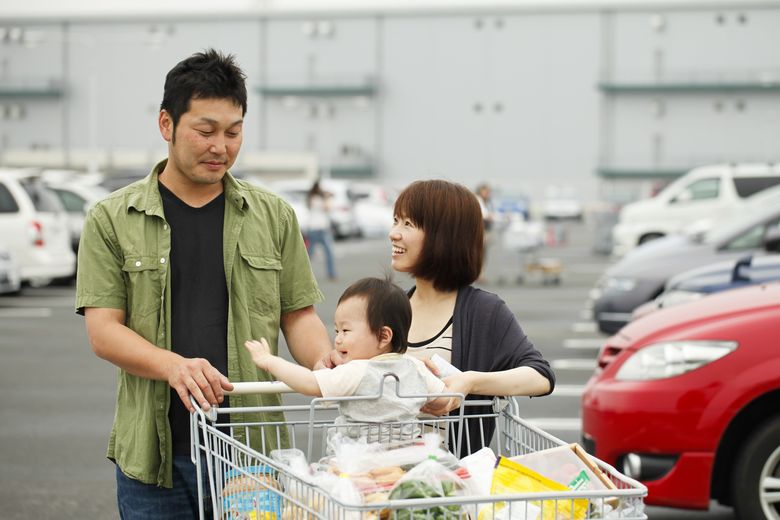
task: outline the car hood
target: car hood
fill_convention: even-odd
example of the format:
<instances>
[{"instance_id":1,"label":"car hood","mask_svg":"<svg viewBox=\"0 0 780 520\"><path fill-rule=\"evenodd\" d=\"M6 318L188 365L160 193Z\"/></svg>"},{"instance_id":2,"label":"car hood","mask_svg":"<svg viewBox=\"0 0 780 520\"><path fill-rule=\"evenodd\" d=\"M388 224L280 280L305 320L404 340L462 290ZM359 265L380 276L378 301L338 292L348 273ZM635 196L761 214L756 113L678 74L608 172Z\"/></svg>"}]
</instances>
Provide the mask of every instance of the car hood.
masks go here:
<instances>
[{"instance_id":1,"label":"car hood","mask_svg":"<svg viewBox=\"0 0 780 520\"><path fill-rule=\"evenodd\" d=\"M659 205L656 198L640 200L627 204L621 209L619 217L619 222L633 221L640 219L644 220L653 216L657 216Z\"/></svg>"},{"instance_id":2,"label":"car hood","mask_svg":"<svg viewBox=\"0 0 780 520\"><path fill-rule=\"evenodd\" d=\"M714 249L712 245L695 242L685 235L669 235L639 246L630 252L606 271L606 276L611 277L654 279L666 280L671 276L686 270L723 259Z\"/></svg>"},{"instance_id":3,"label":"car hood","mask_svg":"<svg viewBox=\"0 0 780 520\"><path fill-rule=\"evenodd\" d=\"M780 311L780 281L717 293L682 305L656 311L626 325L618 334L621 345L643 345L653 341L654 337L660 336L669 337L676 330L684 329L688 330L706 323L719 322L741 314L756 312L763 309L776 314Z\"/></svg>"}]
</instances>

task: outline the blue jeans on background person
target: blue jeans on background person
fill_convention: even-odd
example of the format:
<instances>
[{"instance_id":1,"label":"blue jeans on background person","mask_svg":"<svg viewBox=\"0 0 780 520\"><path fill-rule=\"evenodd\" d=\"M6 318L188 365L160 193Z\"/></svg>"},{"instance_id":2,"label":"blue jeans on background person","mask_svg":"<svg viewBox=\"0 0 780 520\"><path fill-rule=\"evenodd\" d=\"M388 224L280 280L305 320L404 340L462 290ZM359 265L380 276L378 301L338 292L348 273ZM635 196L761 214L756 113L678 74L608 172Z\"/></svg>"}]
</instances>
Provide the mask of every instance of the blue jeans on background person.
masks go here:
<instances>
[{"instance_id":1,"label":"blue jeans on background person","mask_svg":"<svg viewBox=\"0 0 780 520\"><path fill-rule=\"evenodd\" d=\"M309 230L306 235L308 242L308 253L311 259L315 245L319 244L322 248L325 255L327 275L331 279L335 279L336 275L332 247L332 238L329 230Z\"/></svg>"},{"instance_id":2,"label":"blue jeans on background person","mask_svg":"<svg viewBox=\"0 0 780 520\"><path fill-rule=\"evenodd\" d=\"M190 520L199 518L197 477L195 465L189 455L175 455L173 462L173 489L159 487L153 484L146 484L126 476L116 465L117 499L119 512L121 520ZM204 484L204 510L206 518L212 517L212 511L209 488L205 468L203 472Z\"/></svg>"}]
</instances>

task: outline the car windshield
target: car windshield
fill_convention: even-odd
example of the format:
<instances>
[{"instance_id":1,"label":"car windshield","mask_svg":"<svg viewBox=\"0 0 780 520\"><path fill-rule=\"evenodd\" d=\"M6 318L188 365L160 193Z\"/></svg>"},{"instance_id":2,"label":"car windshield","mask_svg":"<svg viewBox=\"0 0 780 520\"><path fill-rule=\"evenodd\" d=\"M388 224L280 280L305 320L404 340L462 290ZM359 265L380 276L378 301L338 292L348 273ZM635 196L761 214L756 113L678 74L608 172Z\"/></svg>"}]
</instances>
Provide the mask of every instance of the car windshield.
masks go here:
<instances>
[{"instance_id":1,"label":"car windshield","mask_svg":"<svg viewBox=\"0 0 780 520\"><path fill-rule=\"evenodd\" d=\"M47 213L61 211L62 208L56 195L51 191L38 182L32 179L25 179L20 181L21 185L27 193L32 201L36 211Z\"/></svg>"},{"instance_id":2,"label":"car windshield","mask_svg":"<svg viewBox=\"0 0 780 520\"><path fill-rule=\"evenodd\" d=\"M57 195L67 212L83 212L85 208L86 200L73 192L54 188L53 190Z\"/></svg>"},{"instance_id":3,"label":"car windshield","mask_svg":"<svg viewBox=\"0 0 780 520\"><path fill-rule=\"evenodd\" d=\"M716 223L706 234L693 234L688 237L692 242L702 242L708 244L717 244L727 239L735 234L771 217L780 205L780 186L774 186L754 195L745 206L745 210L737 217Z\"/></svg>"},{"instance_id":4,"label":"car windshield","mask_svg":"<svg viewBox=\"0 0 780 520\"><path fill-rule=\"evenodd\" d=\"M777 192L777 196L773 203L768 202L757 206L749 206L749 209L742 215L736 218L731 222L721 227L715 227L707 233L703 241L708 244L715 244L720 243L738 233L756 227L755 225L771 218L773 214L777 214L780 206L780 192Z\"/></svg>"}]
</instances>

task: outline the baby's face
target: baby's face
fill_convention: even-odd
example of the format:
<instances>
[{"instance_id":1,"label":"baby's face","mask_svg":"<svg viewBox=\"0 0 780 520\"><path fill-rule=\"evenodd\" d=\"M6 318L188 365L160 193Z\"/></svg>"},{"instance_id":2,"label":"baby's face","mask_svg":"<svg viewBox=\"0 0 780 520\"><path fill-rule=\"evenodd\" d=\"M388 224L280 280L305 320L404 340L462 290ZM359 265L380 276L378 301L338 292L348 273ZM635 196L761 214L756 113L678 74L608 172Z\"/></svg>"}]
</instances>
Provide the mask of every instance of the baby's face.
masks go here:
<instances>
[{"instance_id":1,"label":"baby's face","mask_svg":"<svg viewBox=\"0 0 780 520\"><path fill-rule=\"evenodd\" d=\"M337 307L335 313L335 347L346 362L359 359L369 359L381 353L380 342L376 335L370 329L367 319L367 303L364 297L352 297L341 302Z\"/></svg>"}]
</instances>

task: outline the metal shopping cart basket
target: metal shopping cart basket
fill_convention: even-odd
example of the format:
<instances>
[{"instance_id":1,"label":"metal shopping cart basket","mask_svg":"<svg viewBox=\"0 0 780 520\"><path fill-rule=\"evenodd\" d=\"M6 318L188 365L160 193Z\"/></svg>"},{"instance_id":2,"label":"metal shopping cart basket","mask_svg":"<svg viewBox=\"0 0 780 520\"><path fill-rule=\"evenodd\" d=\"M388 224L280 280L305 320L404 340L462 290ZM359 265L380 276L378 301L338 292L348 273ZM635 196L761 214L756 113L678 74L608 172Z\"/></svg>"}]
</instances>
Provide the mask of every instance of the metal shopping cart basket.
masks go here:
<instances>
[{"instance_id":1,"label":"metal shopping cart basket","mask_svg":"<svg viewBox=\"0 0 780 520\"><path fill-rule=\"evenodd\" d=\"M466 520L549 520L610 518L623 519L646 519L643 500L648 491L642 484L621 474L608 464L590 457L612 483L609 490L573 491L395 500L366 504L347 503L338 499L317 484L271 456L271 449L285 445L305 451L309 461L317 461L324 453L324 442L339 412L332 402L348 399L368 399L362 396L335 399L315 398L309 404L262 407L215 407L205 413L193 399L196 410L191 420L192 458L198 469L200 519L305 520L323 519L328 520ZM443 437L445 448L456 454L490 443L484 433L495 427L492 446L497 455L516 456L565 445L563 441L545 432L520 418L518 404L513 398L476 401L463 400L459 414L441 417L421 417L415 426L438 431ZM293 392L285 384L274 383L238 383L233 393ZM365 425L367 429L375 428L380 439L390 431L396 439L404 430L403 425ZM254 415L258 420L231 422L231 416L237 414L244 418ZM277 413L275 420L263 420L267 413ZM279 420L278 412L284 412L284 420ZM576 502L579 515L574 515Z\"/></svg>"}]
</instances>

